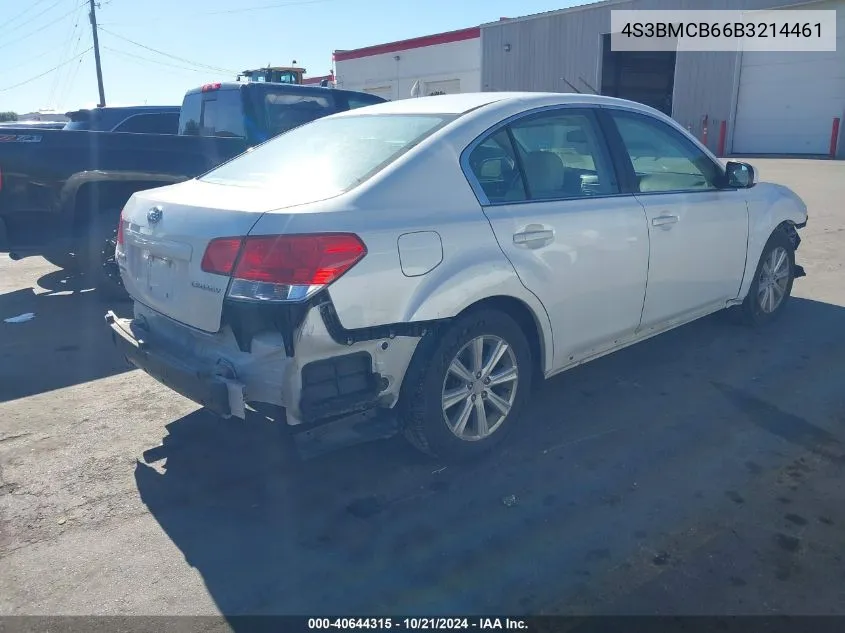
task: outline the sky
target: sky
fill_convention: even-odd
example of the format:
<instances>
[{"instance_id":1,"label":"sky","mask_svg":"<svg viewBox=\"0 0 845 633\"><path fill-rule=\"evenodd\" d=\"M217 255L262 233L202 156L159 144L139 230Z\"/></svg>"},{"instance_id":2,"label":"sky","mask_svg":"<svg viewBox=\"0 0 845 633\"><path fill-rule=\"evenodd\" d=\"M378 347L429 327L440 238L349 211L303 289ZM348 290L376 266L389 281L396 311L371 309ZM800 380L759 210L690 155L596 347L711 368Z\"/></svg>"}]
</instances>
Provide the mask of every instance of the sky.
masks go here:
<instances>
[{"instance_id":1,"label":"sky","mask_svg":"<svg viewBox=\"0 0 845 633\"><path fill-rule=\"evenodd\" d=\"M337 49L351 49L474 26L487 22L582 4L587 0L237 0L98 0L99 40L107 105L179 105L186 90L209 82L235 79L237 72L266 65L287 65L296 60L309 76L326 75L332 68L332 52ZM0 0L0 111L28 112L40 109L64 111L97 105L98 95L87 0Z\"/></svg>"}]
</instances>

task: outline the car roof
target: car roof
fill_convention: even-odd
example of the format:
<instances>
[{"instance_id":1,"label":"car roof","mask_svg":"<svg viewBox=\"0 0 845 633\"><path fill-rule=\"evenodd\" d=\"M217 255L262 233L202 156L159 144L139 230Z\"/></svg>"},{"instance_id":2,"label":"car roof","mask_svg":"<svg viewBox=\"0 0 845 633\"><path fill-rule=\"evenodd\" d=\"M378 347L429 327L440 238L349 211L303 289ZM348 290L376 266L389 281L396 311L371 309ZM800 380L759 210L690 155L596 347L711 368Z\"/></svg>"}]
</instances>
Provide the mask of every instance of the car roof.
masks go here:
<instances>
[{"instance_id":1,"label":"car roof","mask_svg":"<svg viewBox=\"0 0 845 633\"><path fill-rule=\"evenodd\" d=\"M90 114L105 113L109 114L132 113L136 114L151 113L164 113L179 112L182 106L155 106L143 105L141 106L111 106L88 108L83 108L67 112L65 115L71 118L85 114Z\"/></svg>"},{"instance_id":2,"label":"car roof","mask_svg":"<svg viewBox=\"0 0 845 633\"><path fill-rule=\"evenodd\" d=\"M273 90L274 92L287 91L291 93L300 92L304 94L324 94L328 92L354 93L357 91L352 91L335 88L312 85L307 85L269 82L221 82L215 91L246 89L255 90ZM195 94L203 91L203 87L201 86L187 91L185 95Z\"/></svg>"},{"instance_id":3,"label":"car roof","mask_svg":"<svg viewBox=\"0 0 845 633\"><path fill-rule=\"evenodd\" d=\"M518 103L527 109L533 106L539 107L551 104L614 105L639 106L645 111L651 111L649 107L629 101L611 97L573 93L527 92L479 92L411 98L386 102L366 107L366 113L403 114L450 114L459 115L489 104L496 103L501 105ZM352 115L361 110L353 110L348 114Z\"/></svg>"}]
</instances>

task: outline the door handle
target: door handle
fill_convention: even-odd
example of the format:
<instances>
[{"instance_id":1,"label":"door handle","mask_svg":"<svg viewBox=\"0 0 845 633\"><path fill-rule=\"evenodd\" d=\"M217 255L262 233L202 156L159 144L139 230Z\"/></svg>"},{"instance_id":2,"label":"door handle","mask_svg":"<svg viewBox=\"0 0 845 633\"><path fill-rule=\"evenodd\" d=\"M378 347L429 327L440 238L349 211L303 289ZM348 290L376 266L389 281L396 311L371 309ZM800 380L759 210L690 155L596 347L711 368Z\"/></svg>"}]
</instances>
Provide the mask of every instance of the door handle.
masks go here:
<instances>
[{"instance_id":1,"label":"door handle","mask_svg":"<svg viewBox=\"0 0 845 633\"><path fill-rule=\"evenodd\" d=\"M657 227L661 227L670 228L671 226L679 221L679 217L676 215L667 215L669 214L655 217L652 220L652 225Z\"/></svg>"},{"instance_id":2,"label":"door handle","mask_svg":"<svg viewBox=\"0 0 845 633\"><path fill-rule=\"evenodd\" d=\"M535 228L536 225L533 225L520 232L513 235L513 243L518 246L524 246L530 248L539 248L548 244L554 240L554 231L549 229Z\"/></svg>"}]
</instances>

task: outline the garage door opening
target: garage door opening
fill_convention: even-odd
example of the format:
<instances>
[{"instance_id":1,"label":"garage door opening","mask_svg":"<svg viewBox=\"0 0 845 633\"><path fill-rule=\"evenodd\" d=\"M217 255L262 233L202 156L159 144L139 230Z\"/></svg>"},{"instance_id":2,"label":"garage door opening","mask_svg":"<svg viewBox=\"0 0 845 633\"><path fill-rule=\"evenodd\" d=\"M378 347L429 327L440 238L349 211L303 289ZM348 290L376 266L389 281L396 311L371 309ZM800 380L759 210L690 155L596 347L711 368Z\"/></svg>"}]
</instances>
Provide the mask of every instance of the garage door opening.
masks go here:
<instances>
[{"instance_id":1,"label":"garage door opening","mask_svg":"<svg viewBox=\"0 0 845 633\"><path fill-rule=\"evenodd\" d=\"M626 99L645 104L671 116L676 58L676 52L655 51L651 52L629 51L612 51L610 34L604 34L602 40L601 94Z\"/></svg>"}]
</instances>

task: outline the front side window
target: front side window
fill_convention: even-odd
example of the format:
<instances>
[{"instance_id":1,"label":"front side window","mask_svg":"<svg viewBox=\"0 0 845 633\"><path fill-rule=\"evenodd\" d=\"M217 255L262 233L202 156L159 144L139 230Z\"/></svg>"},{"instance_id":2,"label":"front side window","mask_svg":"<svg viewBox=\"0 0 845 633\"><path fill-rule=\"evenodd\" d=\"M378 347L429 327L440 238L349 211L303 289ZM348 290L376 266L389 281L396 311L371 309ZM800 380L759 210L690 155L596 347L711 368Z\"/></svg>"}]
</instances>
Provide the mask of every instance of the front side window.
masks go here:
<instances>
[{"instance_id":1,"label":"front side window","mask_svg":"<svg viewBox=\"0 0 845 633\"><path fill-rule=\"evenodd\" d=\"M636 176L638 191L644 193L705 190L717 189L722 173L711 159L680 133L661 121L648 116L625 111L611 110L611 116L615 123Z\"/></svg>"},{"instance_id":2,"label":"front side window","mask_svg":"<svg viewBox=\"0 0 845 633\"><path fill-rule=\"evenodd\" d=\"M526 182L528 198L536 200L576 198L617 193L617 187L612 169L596 126L589 114L558 110L534 115L517 121L510 126Z\"/></svg>"},{"instance_id":3,"label":"front side window","mask_svg":"<svg viewBox=\"0 0 845 633\"><path fill-rule=\"evenodd\" d=\"M201 177L203 181L240 186L273 189L283 193L286 204L303 204L336 196L358 185L411 149L454 117L443 115L365 115L323 118L285 133L224 164Z\"/></svg>"}]
</instances>

